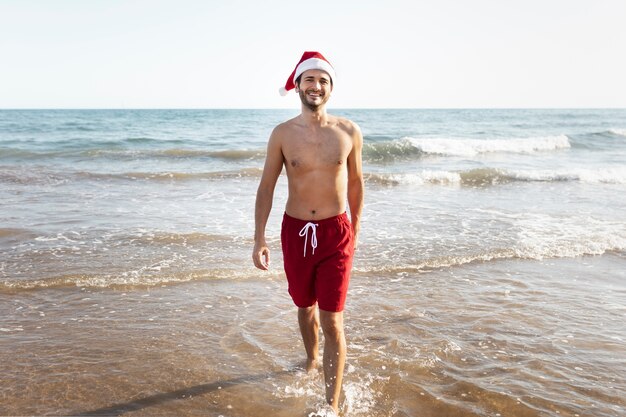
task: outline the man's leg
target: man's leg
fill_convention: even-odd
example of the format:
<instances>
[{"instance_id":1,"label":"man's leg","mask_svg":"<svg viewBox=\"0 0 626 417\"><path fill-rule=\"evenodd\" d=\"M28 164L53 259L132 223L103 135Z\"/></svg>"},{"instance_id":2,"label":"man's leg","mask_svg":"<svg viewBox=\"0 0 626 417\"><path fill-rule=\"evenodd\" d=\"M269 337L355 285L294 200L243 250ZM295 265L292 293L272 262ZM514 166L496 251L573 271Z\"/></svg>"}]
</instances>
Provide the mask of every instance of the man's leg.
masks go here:
<instances>
[{"instance_id":1,"label":"man's leg","mask_svg":"<svg viewBox=\"0 0 626 417\"><path fill-rule=\"evenodd\" d=\"M306 370L310 371L317 368L319 352L319 328L320 324L317 306L316 304L310 307L298 309L298 320L307 356Z\"/></svg>"},{"instance_id":2,"label":"man's leg","mask_svg":"<svg viewBox=\"0 0 626 417\"><path fill-rule=\"evenodd\" d=\"M343 327L343 312L332 312L320 310L320 319L325 338L324 347L323 363L326 394L326 400L337 413L338 411L339 399L341 391L346 352L346 342Z\"/></svg>"}]
</instances>

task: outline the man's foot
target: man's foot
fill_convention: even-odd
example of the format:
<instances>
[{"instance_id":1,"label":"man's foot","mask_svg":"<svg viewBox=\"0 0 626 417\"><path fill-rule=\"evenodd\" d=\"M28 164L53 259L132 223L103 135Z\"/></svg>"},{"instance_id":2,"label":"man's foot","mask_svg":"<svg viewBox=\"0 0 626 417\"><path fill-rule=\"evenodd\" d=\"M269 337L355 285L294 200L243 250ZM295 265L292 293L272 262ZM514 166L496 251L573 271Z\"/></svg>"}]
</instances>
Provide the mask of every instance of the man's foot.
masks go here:
<instances>
[{"instance_id":1,"label":"man's foot","mask_svg":"<svg viewBox=\"0 0 626 417\"><path fill-rule=\"evenodd\" d=\"M306 362L306 371L309 373L315 371L317 371L320 366L320 365L317 359L307 359Z\"/></svg>"},{"instance_id":2,"label":"man's foot","mask_svg":"<svg viewBox=\"0 0 626 417\"><path fill-rule=\"evenodd\" d=\"M294 365L293 370L297 371L304 370L306 373L311 374L321 372L321 362L317 359L306 359Z\"/></svg>"},{"instance_id":3,"label":"man's foot","mask_svg":"<svg viewBox=\"0 0 626 417\"><path fill-rule=\"evenodd\" d=\"M338 410L337 410L333 407L330 405L326 404L326 405L321 406L317 411L309 413L307 417L338 417L339 415Z\"/></svg>"}]
</instances>

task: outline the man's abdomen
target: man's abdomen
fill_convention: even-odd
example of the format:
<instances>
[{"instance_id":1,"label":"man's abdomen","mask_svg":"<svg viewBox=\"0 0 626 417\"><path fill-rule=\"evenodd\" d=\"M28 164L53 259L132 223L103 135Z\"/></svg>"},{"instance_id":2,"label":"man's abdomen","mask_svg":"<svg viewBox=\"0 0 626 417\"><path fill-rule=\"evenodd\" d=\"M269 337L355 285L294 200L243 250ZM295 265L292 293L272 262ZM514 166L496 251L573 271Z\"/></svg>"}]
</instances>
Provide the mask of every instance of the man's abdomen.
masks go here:
<instances>
[{"instance_id":1,"label":"man's abdomen","mask_svg":"<svg viewBox=\"0 0 626 417\"><path fill-rule=\"evenodd\" d=\"M338 215L346 211L347 189L347 179L342 175L338 177L334 175L321 175L316 175L296 176L296 178L289 178L289 194L285 211L292 217L304 220L309 220L322 219Z\"/></svg>"}]
</instances>

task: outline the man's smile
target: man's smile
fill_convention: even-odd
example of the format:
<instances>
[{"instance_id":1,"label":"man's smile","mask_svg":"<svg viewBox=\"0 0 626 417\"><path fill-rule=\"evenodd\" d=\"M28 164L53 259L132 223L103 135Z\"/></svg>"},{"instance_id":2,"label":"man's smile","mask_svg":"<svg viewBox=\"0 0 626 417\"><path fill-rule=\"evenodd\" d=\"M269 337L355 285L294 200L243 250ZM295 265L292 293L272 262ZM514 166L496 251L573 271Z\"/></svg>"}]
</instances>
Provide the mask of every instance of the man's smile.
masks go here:
<instances>
[{"instance_id":1,"label":"man's smile","mask_svg":"<svg viewBox=\"0 0 626 417\"><path fill-rule=\"evenodd\" d=\"M322 93L319 91L315 91L309 90L305 93L309 96L314 97L318 97L322 96Z\"/></svg>"}]
</instances>

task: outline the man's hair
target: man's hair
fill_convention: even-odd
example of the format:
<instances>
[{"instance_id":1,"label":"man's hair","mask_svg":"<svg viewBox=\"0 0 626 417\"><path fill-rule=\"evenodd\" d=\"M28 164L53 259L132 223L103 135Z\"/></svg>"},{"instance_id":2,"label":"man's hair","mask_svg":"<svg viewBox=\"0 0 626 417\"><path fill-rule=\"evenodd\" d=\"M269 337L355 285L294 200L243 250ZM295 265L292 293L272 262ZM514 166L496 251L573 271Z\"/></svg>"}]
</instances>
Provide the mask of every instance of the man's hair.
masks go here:
<instances>
[{"instance_id":1,"label":"man's hair","mask_svg":"<svg viewBox=\"0 0 626 417\"><path fill-rule=\"evenodd\" d=\"M298 88L300 87L300 83L302 75L301 73L296 79L294 84L298 86ZM331 88L335 87L333 85L333 81L332 77L329 77L331 86Z\"/></svg>"}]
</instances>

